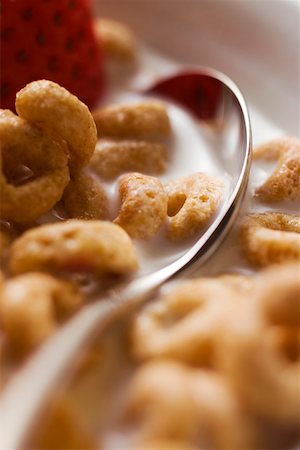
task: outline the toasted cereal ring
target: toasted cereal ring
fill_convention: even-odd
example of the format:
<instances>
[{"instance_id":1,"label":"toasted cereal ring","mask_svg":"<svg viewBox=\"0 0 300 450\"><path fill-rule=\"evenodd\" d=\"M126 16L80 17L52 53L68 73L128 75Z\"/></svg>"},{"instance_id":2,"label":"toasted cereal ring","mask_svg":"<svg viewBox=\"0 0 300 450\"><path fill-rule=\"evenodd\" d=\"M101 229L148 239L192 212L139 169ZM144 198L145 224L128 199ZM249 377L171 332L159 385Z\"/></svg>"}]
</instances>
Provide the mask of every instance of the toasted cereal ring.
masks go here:
<instances>
[{"instance_id":1,"label":"toasted cereal ring","mask_svg":"<svg viewBox=\"0 0 300 450\"><path fill-rule=\"evenodd\" d=\"M255 193L261 200L270 202L274 201L278 201L286 199L300 199L300 140L294 138L284 137L269 142L255 149L254 154L254 158L257 159L262 158L268 160L278 160L278 164L272 174L263 185L257 188Z\"/></svg>"},{"instance_id":2,"label":"toasted cereal ring","mask_svg":"<svg viewBox=\"0 0 300 450\"><path fill-rule=\"evenodd\" d=\"M35 347L47 338L53 332L57 325L58 319L65 318L75 311L81 306L83 299L82 295L74 285L65 281L59 280L49 275L38 273L31 273L9 279L5 284L2 292L1 311L1 317L4 331L13 347L21 353L28 351Z\"/></svg>"},{"instance_id":3,"label":"toasted cereal ring","mask_svg":"<svg viewBox=\"0 0 300 450\"><path fill-rule=\"evenodd\" d=\"M9 267L12 274L18 274L26 272L41 270L41 271L91 272L98 274L112 273L117 274L122 274L134 271L138 267L138 263L135 251L131 241L126 232L120 226L104 221L88 221L72 219L64 222L44 225L27 231L12 243L9 258Z\"/></svg>"},{"instance_id":4,"label":"toasted cereal ring","mask_svg":"<svg viewBox=\"0 0 300 450\"><path fill-rule=\"evenodd\" d=\"M1 204L0 211L1 218L21 223L33 221L52 208L57 201L61 198L63 191L69 180L69 174L65 144L61 141L54 141L39 128L14 115L10 110L0 110L0 135L1 145L0 166L2 155L3 165L0 175ZM29 167L35 176L19 185L10 180L13 170L12 165L16 167L22 165ZM6 176L6 167L8 172Z\"/></svg>"},{"instance_id":5,"label":"toasted cereal ring","mask_svg":"<svg viewBox=\"0 0 300 450\"><path fill-rule=\"evenodd\" d=\"M94 22L94 27L95 33L99 40L100 45L103 49L106 56L117 59L131 61L136 57L136 46L135 37L131 29L126 25L120 22L108 19L96 19Z\"/></svg>"},{"instance_id":6,"label":"toasted cereal ring","mask_svg":"<svg viewBox=\"0 0 300 450\"><path fill-rule=\"evenodd\" d=\"M237 395L228 382L220 373L200 370L196 370L191 373L191 386L194 400L196 404L196 415L199 425L199 434L203 441L201 447L205 445L208 433L211 444L211 448L223 450L242 449L253 449L257 439L257 433L251 420L245 413Z\"/></svg>"},{"instance_id":7,"label":"toasted cereal ring","mask_svg":"<svg viewBox=\"0 0 300 450\"><path fill-rule=\"evenodd\" d=\"M299 424L300 420L299 410L300 356L299 326L300 322L300 287L299 264L295 263L269 268L257 275L257 286L250 301L244 303L242 308L237 309L234 317L223 324L222 335L222 341L223 349L219 356L222 369L226 371L232 384L247 407L254 413L285 426ZM290 332L290 338L294 336L293 346L296 347L297 352L293 352L292 358L288 347L278 345L273 335L283 331Z\"/></svg>"},{"instance_id":8,"label":"toasted cereal ring","mask_svg":"<svg viewBox=\"0 0 300 450\"><path fill-rule=\"evenodd\" d=\"M158 361L145 364L138 370L130 384L128 389L124 407L121 417L121 427L125 425L126 435L132 436L132 440L137 442L145 440L163 437L166 438L181 439L196 435L197 430L196 407L190 387L190 372L185 366L179 363L163 361L157 362Z\"/></svg>"},{"instance_id":9,"label":"toasted cereal ring","mask_svg":"<svg viewBox=\"0 0 300 450\"><path fill-rule=\"evenodd\" d=\"M168 214L170 217L168 233L168 238L174 241L190 237L198 233L211 218L216 211L222 197L222 193L223 183L215 177L200 172L194 174L169 181L165 186L165 190L168 195Z\"/></svg>"},{"instance_id":10,"label":"toasted cereal ring","mask_svg":"<svg viewBox=\"0 0 300 450\"><path fill-rule=\"evenodd\" d=\"M93 112L93 116L95 121L99 137L130 138L139 139L151 138L161 136L166 136L170 134L171 128L170 121L165 107L163 103L156 101L147 101L137 104L115 105L99 109Z\"/></svg>"},{"instance_id":11,"label":"toasted cereal ring","mask_svg":"<svg viewBox=\"0 0 300 450\"><path fill-rule=\"evenodd\" d=\"M73 218L88 220L95 219L106 219L108 216L108 201L106 193L100 182L96 180L91 176L82 171L72 177L70 182L64 192L62 200L65 209L68 215Z\"/></svg>"},{"instance_id":12,"label":"toasted cereal ring","mask_svg":"<svg viewBox=\"0 0 300 450\"><path fill-rule=\"evenodd\" d=\"M135 358L139 360L161 357L173 358L194 364L213 365L215 338L221 321L229 314L236 298L235 291L226 286L226 283L220 280L211 278L202 278L179 283L155 302L150 304L137 315L132 324L131 333L132 352Z\"/></svg>"},{"instance_id":13,"label":"toasted cereal ring","mask_svg":"<svg viewBox=\"0 0 300 450\"><path fill-rule=\"evenodd\" d=\"M175 440L171 438L159 438L151 440L144 440L140 441L135 444L131 445L131 450L187 450L199 450L199 448L190 443L186 441L179 440Z\"/></svg>"},{"instance_id":14,"label":"toasted cereal ring","mask_svg":"<svg viewBox=\"0 0 300 450\"><path fill-rule=\"evenodd\" d=\"M110 180L125 172L135 171L155 175L161 174L165 171L168 159L168 154L166 149L163 145L151 142L130 140L126 140L118 141L114 140L102 139L97 142L95 151L90 161L89 165L95 172L99 176L104 179Z\"/></svg>"},{"instance_id":15,"label":"toasted cereal ring","mask_svg":"<svg viewBox=\"0 0 300 450\"><path fill-rule=\"evenodd\" d=\"M121 198L121 208L118 216L113 222L124 228L131 237L143 239L147 239L155 235L158 231L167 215L167 197L159 180L155 178L137 173L133 173L122 176L119 182L119 191Z\"/></svg>"},{"instance_id":16,"label":"toasted cereal ring","mask_svg":"<svg viewBox=\"0 0 300 450\"><path fill-rule=\"evenodd\" d=\"M8 223L2 222L0 222L0 259L7 250L11 244L15 236L15 233Z\"/></svg>"},{"instance_id":17,"label":"toasted cereal ring","mask_svg":"<svg viewBox=\"0 0 300 450\"><path fill-rule=\"evenodd\" d=\"M45 80L38 80L30 83L17 93L16 98L16 110L20 117L29 121L51 132L54 136L58 136L66 141L69 149L70 163L70 170L73 172L81 168L88 163L94 151L97 139L97 132L94 121L90 112L86 105L81 102L78 98L59 85L51 81Z\"/></svg>"},{"instance_id":18,"label":"toasted cereal ring","mask_svg":"<svg viewBox=\"0 0 300 450\"><path fill-rule=\"evenodd\" d=\"M268 212L259 214L251 214L244 218L240 230L240 238L243 252L248 261L253 264L260 266L266 266L273 263L283 262L287 260L299 259L300 253L300 216L286 214L274 212Z\"/></svg>"},{"instance_id":19,"label":"toasted cereal ring","mask_svg":"<svg viewBox=\"0 0 300 450\"><path fill-rule=\"evenodd\" d=\"M212 444L210 448L225 450L253 448L253 433L252 428L242 410L241 405L226 381L218 374L191 369L181 364L164 361L155 361L142 366L135 375L129 388L123 416L127 435L131 436L133 441L141 442L162 439L172 439L186 442L188 448L188 444L197 441L201 448L206 448L207 437Z\"/></svg>"},{"instance_id":20,"label":"toasted cereal ring","mask_svg":"<svg viewBox=\"0 0 300 450\"><path fill-rule=\"evenodd\" d=\"M33 443L31 438L31 448L40 449L72 449L83 450L92 449L97 447L96 443L82 416L87 412L82 409L81 411L76 408L76 403L69 393L62 393L56 394L50 400L50 404L45 412L43 416L43 420L34 432Z\"/></svg>"}]
</instances>

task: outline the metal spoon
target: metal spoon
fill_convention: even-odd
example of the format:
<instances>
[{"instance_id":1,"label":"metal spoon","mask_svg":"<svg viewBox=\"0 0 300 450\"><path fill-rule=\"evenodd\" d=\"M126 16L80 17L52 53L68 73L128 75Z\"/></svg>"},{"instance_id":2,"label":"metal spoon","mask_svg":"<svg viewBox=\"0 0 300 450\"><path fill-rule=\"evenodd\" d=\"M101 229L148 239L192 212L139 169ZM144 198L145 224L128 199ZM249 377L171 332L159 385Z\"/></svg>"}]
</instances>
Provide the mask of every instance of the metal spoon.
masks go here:
<instances>
[{"instance_id":1,"label":"metal spoon","mask_svg":"<svg viewBox=\"0 0 300 450\"><path fill-rule=\"evenodd\" d=\"M221 243L236 217L247 186L251 159L251 133L249 116L244 98L236 85L225 75L213 69L199 68L179 72L165 78L160 78L143 92L167 97L181 104L202 122L214 128L220 144L233 150L237 173L234 182L234 186L221 211L214 221L196 243L174 262L155 272L132 281L128 284L110 291L108 296L100 301L89 304L55 334L25 365L13 378L2 394L0 403L1 447L7 450L15 450L21 448L29 434L46 400L62 380L66 381L66 370L77 354L87 347L93 338L101 333L116 319L144 301L163 283L179 273L203 264Z\"/></svg>"}]
</instances>

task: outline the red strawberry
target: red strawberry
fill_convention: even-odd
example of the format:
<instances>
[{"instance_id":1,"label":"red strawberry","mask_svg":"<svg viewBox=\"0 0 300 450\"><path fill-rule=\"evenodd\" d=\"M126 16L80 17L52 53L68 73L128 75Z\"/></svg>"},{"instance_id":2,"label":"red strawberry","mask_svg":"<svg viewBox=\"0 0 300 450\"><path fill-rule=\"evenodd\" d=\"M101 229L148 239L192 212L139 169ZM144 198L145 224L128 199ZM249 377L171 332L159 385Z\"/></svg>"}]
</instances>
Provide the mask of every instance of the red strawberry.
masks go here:
<instances>
[{"instance_id":1,"label":"red strawberry","mask_svg":"<svg viewBox=\"0 0 300 450\"><path fill-rule=\"evenodd\" d=\"M41 79L48 79L58 83L80 98L83 102L92 107L100 96L103 89L102 55L93 31L91 9L89 0L0 0L1 36L1 55L0 68L1 92L0 96L1 108L14 109L15 93L31 81Z\"/></svg>"}]
</instances>

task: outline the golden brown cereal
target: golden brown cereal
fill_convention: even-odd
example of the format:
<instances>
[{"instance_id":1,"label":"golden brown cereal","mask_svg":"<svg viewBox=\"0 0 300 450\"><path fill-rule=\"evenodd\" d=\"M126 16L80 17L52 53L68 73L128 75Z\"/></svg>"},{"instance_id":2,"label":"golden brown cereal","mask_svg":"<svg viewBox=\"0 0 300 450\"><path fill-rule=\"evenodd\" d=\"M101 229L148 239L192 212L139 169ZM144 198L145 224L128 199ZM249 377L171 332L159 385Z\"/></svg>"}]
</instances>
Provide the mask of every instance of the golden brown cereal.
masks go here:
<instances>
[{"instance_id":1,"label":"golden brown cereal","mask_svg":"<svg viewBox=\"0 0 300 450\"><path fill-rule=\"evenodd\" d=\"M211 448L225 450L253 448L253 433L252 428L243 412L240 404L229 385L220 375L199 370L191 370L182 364L163 361L159 362L155 361L142 366L136 374L129 389L127 404L125 408L124 421L127 426L133 441L142 442L146 441L173 440L187 443L181 449L190 448L193 442L199 443L201 448L206 448L207 438L211 444Z\"/></svg>"},{"instance_id":2,"label":"golden brown cereal","mask_svg":"<svg viewBox=\"0 0 300 450\"><path fill-rule=\"evenodd\" d=\"M132 350L134 355L137 359L143 359L157 357L165 357L178 359L193 364L213 365L215 338L220 324L231 311L236 299L235 291L226 286L226 283L221 280L210 278L198 279L178 283L166 294L161 297L155 302L150 304L138 314L133 323L131 331Z\"/></svg>"},{"instance_id":3,"label":"golden brown cereal","mask_svg":"<svg viewBox=\"0 0 300 450\"><path fill-rule=\"evenodd\" d=\"M126 232L120 226L104 221L86 221L73 219L60 223L48 224L29 230L16 240L11 247L9 262L9 267L12 274L18 274L26 272L41 270L41 271L87 272L99 274L111 273L116 274L124 274L136 270L138 266L137 256L131 241Z\"/></svg>"},{"instance_id":4,"label":"golden brown cereal","mask_svg":"<svg viewBox=\"0 0 300 450\"><path fill-rule=\"evenodd\" d=\"M57 201L61 198L63 191L69 180L69 172L67 162L66 146L63 141L56 141L51 138L41 129L16 116L8 110L0 110L0 135L1 145L0 166L2 157L3 164L0 176L1 204L0 209L1 218L21 223L33 221L52 208ZM20 184L14 182L13 172L21 165L28 166L34 175Z\"/></svg>"},{"instance_id":5,"label":"golden brown cereal","mask_svg":"<svg viewBox=\"0 0 300 450\"><path fill-rule=\"evenodd\" d=\"M100 182L95 179L90 175L82 171L72 177L70 182L64 192L62 200L65 209L68 215L73 218L88 220L95 219L106 219L108 216L108 201L106 193Z\"/></svg>"},{"instance_id":6,"label":"golden brown cereal","mask_svg":"<svg viewBox=\"0 0 300 450\"><path fill-rule=\"evenodd\" d=\"M193 236L199 232L208 222L216 211L220 203L222 196L223 183L215 177L200 172L170 181L165 185L165 189L168 195L168 214L170 218L168 233L168 238L174 241L179 240Z\"/></svg>"},{"instance_id":7,"label":"golden brown cereal","mask_svg":"<svg viewBox=\"0 0 300 450\"><path fill-rule=\"evenodd\" d=\"M15 236L15 232L9 224L4 222L0 222L0 257L6 252L13 240Z\"/></svg>"},{"instance_id":8,"label":"golden brown cereal","mask_svg":"<svg viewBox=\"0 0 300 450\"><path fill-rule=\"evenodd\" d=\"M163 361L159 362L153 362L143 365L136 373L129 387L127 400L122 417L127 433L132 433L134 439L138 441L162 437L166 438L181 439L196 435L197 430L196 407L190 387L190 374L187 368L183 364L172 362ZM139 424L138 428L135 424Z\"/></svg>"},{"instance_id":9,"label":"golden brown cereal","mask_svg":"<svg viewBox=\"0 0 300 450\"><path fill-rule=\"evenodd\" d=\"M254 158L258 159L261 158L268 160L278 160L278 164L272 174L263 185L256 189L256 195L262 200L272 202L287 199L300 199L300 139L284 137L269 142L255 149L254 154Z\"/></svg>"},{"instance_id":10,"label":"golden brown cereal","mask_svg":"<svg viewBox=\"0 0 300 450\"><path fill-rule=\"evenodd\" d=\"M170 439L166 438L158 438L151 440L142 440L131 446L131 450L188 450L198 450L200 449L187 441Z\"/></svg>"},{"instance_id":11,"label":"golden brown cereal","mask_svg":"<svg viewBox=\"0 0 300 450\"><path fill-rule=\"evenodd\" d=\"M299 424L300 418L299 412L300 350L299 332L300 318L300 290L299 263L271 267L257 276L257 287L249 301L243 304L243 308L238 308L234 316L223 325L222 334L223 348L219 356L223 370L227 371L230 381L247 406L255 413L282 424ZM297 349L292 358L286 347L278 345L273 335L283 331L290 333L294 338L293 346Z\"/></svg>"},{"instance_id":12,"label":"golden brown cereal","mask_svg":"<svg viewBox=\"0 0 300 450\"><path fill-rule=\"evenodd\" d=\"M134 34L128 26L120 22L109 19L96 19L94 22L94 28L100 44L103 49L106 56L117 59L130 61L134 59L136 55L136 43Z\"/></svg>"},{"instance_id":13,"label":"golden brown cereal","mask_svg":"<svg viewBox=\"0 0 300 450\"><path fill-rule=\"evenodd\" d=\"M77 287L68 282L56 279L49 275L38 273L31 273L9 279L5 284L2 292L1 311L1 316L3 328L6 333L11 344L20 352L25 352L35 347L48 337L53 332L57 325L58 320L67 317L81 306L84 297L79 292Z\"/></svg>"},{"instance_id":14,"label":"golden brown cereal","mask_svg":"<svg viewBox=\"0 0 300 450\"><path fill-rule=\"evenodd\" d=\"M205 445L206 439L208 434L212 444L212 448L225 450L238 449L253 449L256 439L256 435L253 425L243 410L242 406L234 390L222 375L216 372L211 372L200 370L196 370L191 373L191 386L193 395L196 405L196 415L199 425L200 441L202 437L202 445Z\"/></svg>"},{"instance_id":15,"label":"golden brown cereal","mask_svg":"<svg viewBox=\"0 0 300 450\"><path fill-rule=\"evenodd\" d=\"M84 450L93 449L97 447L91 435L91 432L88 431L81 414L76 408L72 398L66 394L60 394L59 398L55 399L54 403L43 417L43 421L39 425L36 430L37 436L35 436L33 448L38 449L63 449Z\"/></svg>"},{"instance_id":16,"label":"golden brown cereal","mask_svg":"<svg viewBox=\"0 0 300 450\"><path fill-rule=\"evenodd\" d=\"M153 175L162 174L166 169L168 158L168 154L167 150L163 145L156 143L143 141L129 140L123 140L119 141L115 140L102 139L97 142L95 151L90 161L89 165L95 172L98 175L104 179L110 180L125 172L135 171Z\"/></svg>"},{"instance_id":17,"label":"golden brown cereal","mask_svg":"<svg viewBox=\"0 0 300 450\"><path fill-rule=\"evenodd\" d=\"M118 216L113 222L124 228L131 237L143 239L148 239L156 234L167 216L167 197L163 189L161 182L157 179L149 176L136 173L131 173L122 177L119 182L119 189L121 200L121 208Z\"/></svg>"},{"instance_id":18,"label":"golden brown cereal","mask_svg":"<svg viewBox=\"0 0 300 450\"><path fill-rule=\"evenodd\" d=\"M287 260L299 259L300 255L300 216L273 212L267 212L259 214L251 214L244 218L241 225L240 236L243 253L249 262L255 265L262 266L266 266L273 263L283 262Z\"/></svg>"},{"instance_id":19,"label":"golden brown cereal","mask_svg":"<svg viewBox=\"0 0 300 450\"><path fill-rule=\"evenodd\" d=\"M97 139L97 133L94 121L90 112L87 107L75 96L62 87L52 81L44 80L41 80L30 83L17 93L16 100L16 110L20 117L41 127L51 132L51 135L57 136L65 140L69 148L70 164L70 169L73 172L81 168L88 163L94 151Z\"/></svg>"},{"instance_id":20,"label":"golden brown cereal","mask_svg":"<svg viewBox=\"0 0 300 450\"><path fill-rule=\"evenodd\" d=\"M99 137L129 138L138 139L144 139L162 136L166 136L170 134L171 128L170 121L165 107L163 103L156 101L146 101L142 103L134 104L114 105L99 109L93 112L93 116L97 127Z\"/></svg>"}]
</instances>

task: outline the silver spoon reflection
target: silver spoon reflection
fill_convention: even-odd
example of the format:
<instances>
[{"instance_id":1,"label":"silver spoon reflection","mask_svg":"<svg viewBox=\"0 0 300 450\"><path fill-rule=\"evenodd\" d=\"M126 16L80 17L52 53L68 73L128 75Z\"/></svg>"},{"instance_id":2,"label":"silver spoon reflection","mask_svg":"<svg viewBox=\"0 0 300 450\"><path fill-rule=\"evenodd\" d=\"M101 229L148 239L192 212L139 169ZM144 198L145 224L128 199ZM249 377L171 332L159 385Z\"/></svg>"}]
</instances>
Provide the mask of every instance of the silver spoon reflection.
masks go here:
<instances>
[{"instance_id":1,"label":"silver spoon reflection","mask_svg":"<svg viewBox=\"0 0 300 450\"><path fill-rule=\"evenodd\" d=\"M66 370L78 354L87 347L92 340L106 329L116 319L144 301L163 283L178 274L202 265L219 246L235 220L247 186L251 160L251 133L249 116L244 98L235 84L226 75L214 70L201 67L187 71L181 71L165 78L161 78L142 92L146 94L155 94L175 101L183 106L203 124L207 124L214 132L226 165L226 150L230 148L236 171L233 188L225 201L224 206L215 219L196 243L174 262L159 270L131 281L124 286L112 290L98 301L86 306L51 338L39 350L12 379L2 394L0 404L0 416L2 449L15 450L23 446L43 406L57 385L67 380Z\"/></svg>"}]
</instances>

